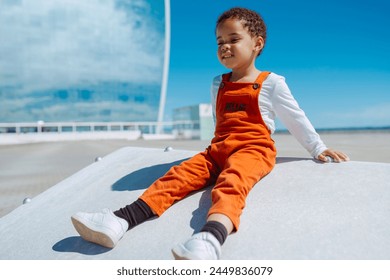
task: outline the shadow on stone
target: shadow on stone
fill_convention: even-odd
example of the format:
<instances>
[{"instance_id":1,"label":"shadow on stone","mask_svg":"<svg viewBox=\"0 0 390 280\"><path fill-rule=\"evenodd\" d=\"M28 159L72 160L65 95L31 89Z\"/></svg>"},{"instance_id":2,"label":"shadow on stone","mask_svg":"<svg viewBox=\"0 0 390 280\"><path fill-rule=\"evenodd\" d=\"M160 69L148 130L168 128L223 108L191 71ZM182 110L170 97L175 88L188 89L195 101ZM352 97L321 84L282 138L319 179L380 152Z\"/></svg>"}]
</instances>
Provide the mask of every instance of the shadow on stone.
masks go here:
<instances>
[{"instance_id":1,"label":"shadow on stone","mask_svg":"<svg viewBox=\"0 0 390 280\"><path fill-rule=\"evenodd\" d=\"M178 165L186 159L184 159L169 163L161 164L148 167L137 170L121 178L112 185L112 191L129 191L145 189L149 187L154 181L161 177L173 166Z\"/></svg>"},{"instance_id":2,"label":"shadow on stone","mask_svg":"<svg viewBox=\"0 0 390 280\"><path fill-rule=\"evenodd\" d=\"M212 204L211 199L211 193L212 187L207 187L204 192L203 192L199 201L199 205L197 209L192 212L192 217L190 221L190 227L194 230L194 234L195 233L199 232L206 222L207 216L207 214Z\"/></svg>"},{"instance_id":3,"label":"shadow on stone","mask_svg":"<svg viewBox=\"0 0 390 280\"><path fill-rule=\"evenodd\" d=\"M56 243L52 248L55 252L60 252L79 253L85 255L96 255L105 253L113 249L107 248L84 240L81 237L77 236L73 236L64 239Z\"/></svg>"}]
</instances>

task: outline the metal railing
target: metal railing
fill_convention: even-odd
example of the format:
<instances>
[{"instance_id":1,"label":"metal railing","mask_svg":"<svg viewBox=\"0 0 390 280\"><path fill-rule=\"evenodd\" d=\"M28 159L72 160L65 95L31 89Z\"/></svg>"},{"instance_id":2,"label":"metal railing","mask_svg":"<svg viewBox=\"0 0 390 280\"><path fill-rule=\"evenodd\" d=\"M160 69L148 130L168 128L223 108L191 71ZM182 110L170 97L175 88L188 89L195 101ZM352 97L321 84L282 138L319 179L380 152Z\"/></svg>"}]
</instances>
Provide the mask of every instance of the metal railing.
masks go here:
<instances>
[{"instance_id":1,"label":"metal railing","mask_svg":"<svg viewBox=\"0 0 390 280\"><path fill-rule=\"evenodd\" d=\"M139 131L144 134L155 134L159 132L166 134L171 134L175 132L187 130L199 130L199 121L180 121L158 122L49 122L39 121L37 122L5 123L0 123L0 134L7 133L23 134L26 133L57 133L92 132L104 132Z\"/></svg>"}]
</instances>

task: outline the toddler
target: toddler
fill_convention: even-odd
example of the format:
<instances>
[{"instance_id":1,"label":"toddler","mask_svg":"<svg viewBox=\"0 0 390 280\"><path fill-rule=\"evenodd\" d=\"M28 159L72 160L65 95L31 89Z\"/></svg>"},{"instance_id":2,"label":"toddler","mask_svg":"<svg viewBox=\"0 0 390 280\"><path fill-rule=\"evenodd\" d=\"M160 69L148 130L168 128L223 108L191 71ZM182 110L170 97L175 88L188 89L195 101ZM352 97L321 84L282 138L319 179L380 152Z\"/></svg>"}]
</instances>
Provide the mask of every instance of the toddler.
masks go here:
<instances>
[{"instance_id":1,"label":"toddler","mask_svg":"<svg viewBox=\"0 0 390 280\"><path fill-rule=\"evenodd\" d=\"M199 190L207 186L214 185L211 193L212 205L208 213L207 220L200 232L196 233L185 242L177 245L171 250L175 259L219 259L221 255L221 247L230 233L239 229L241 215L247 195L255 184L272 170L276 161L276 150L271 135L275 129L274 119L277 115L289 130L314 158L325 162L331 159L337 162L350 160L344 153L327 148L293 97L283 77L273 73L258 70L255 65L255 61L262 51L266 41L266 26L259 13L243 8L232 8L221 15L216 22L216 38L218 46L217 56L222 65L232 71L214 78L211 89L213 113L216 125L214 137L205 151L199 153L177 166L172 167L165 175L157 180L133 203L113 212L107 208L97 213L88 213L80 212L72 216L73 225L84 239L112 249L129 229L155 216L160 216L174 203L182 199L192 192Z\"/></svg>"}]
</instances>

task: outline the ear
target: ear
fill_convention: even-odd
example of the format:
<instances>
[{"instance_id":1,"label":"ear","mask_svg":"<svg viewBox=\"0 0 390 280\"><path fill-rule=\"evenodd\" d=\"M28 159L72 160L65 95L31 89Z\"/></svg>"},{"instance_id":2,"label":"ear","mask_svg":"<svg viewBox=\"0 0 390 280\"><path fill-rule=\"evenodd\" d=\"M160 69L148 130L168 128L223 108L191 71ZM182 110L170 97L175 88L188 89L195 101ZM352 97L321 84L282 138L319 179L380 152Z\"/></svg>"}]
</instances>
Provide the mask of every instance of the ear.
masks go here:
<instances>
[{"instance_id":1,"label":"ear","mask_svg":"<svg viewBox=\"0 0 390 280\"><path fill-rule=\"evenodd\" d=\"M255 50L256 52L260 52L263 49L264 45L264 39L260 36L255 39L256 40L255 43Z\"/></svg>"}]
</instances>

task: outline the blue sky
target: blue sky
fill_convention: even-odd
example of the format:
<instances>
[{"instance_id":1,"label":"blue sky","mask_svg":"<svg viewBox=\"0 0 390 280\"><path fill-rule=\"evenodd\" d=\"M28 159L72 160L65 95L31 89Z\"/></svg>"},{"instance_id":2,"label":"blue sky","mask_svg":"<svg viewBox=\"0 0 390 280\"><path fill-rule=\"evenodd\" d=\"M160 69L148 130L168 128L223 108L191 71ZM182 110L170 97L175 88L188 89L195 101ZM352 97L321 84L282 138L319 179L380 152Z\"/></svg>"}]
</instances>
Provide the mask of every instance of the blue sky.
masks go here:
<instances>
[{"instance_id":1,"label":"blue sky","mask_svg":"<svg viewBox=\"0 0 390 280\"><path fill-rule=\"evenodd\" d=\"M171 119L174 108L210 102L209 88L213 77L229 70L220 65L216 56L215 23L219 15L228 8L241 6L256 10L263 16L268 27L268 37L264 51L257 61L257 67L262 70L268 70L284 76L293 94L316 128L380 126L390 126L390 16L390 5L388 0L357 1L249 0L201 0L195 1L171 0L171 43L169 75L165 119ZM1 0L0 5L0 121L79 120L89 121L155 119L163 61L164 15L164 0L87 0L81 1L59 0ZM140 93L148 97L154 105L147 104L137 97ZM52 97L61 97L59 101Z\"/></svg>"},{"instance_id":2,"label":"blue sky","mask_svg":"<svg viewBox=\"0 0 390 280\"><path fill-rule=\"evenodd\" d=\"M230 7L241 6L256 10L264 17L268 28L268 38L263 54L258 58L257 65L259 69L271 71L284 76L293 94L316 128L378 126L390 126L390 32L388 28L390 24L390 2L384 0L362 1L305 1L271 0L259 1L206 0L191 1L171 0L171 39L170 68L166 112L167 119L174 108L183 106L210 102L209 87L213 77L228 70L221 66L216 58L215 22L219 14Z\"/></svg>"}]
</instances>

